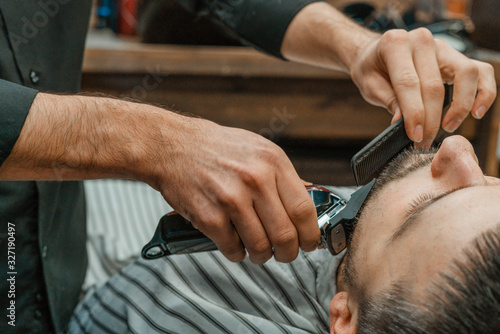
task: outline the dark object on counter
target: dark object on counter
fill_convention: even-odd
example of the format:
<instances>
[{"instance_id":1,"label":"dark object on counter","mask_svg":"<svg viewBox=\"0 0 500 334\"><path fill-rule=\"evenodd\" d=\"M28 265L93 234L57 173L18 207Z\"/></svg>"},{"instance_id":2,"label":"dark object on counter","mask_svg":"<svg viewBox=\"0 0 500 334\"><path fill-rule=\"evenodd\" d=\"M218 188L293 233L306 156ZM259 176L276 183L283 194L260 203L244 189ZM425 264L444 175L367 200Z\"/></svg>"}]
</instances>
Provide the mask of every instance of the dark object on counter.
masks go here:
<instances>
[{"instance_id":1,"label":"dark object on counter","mask_svg":"<svg viewBox=\"0 0 500 334\"><path fill-rule=\"evenodd\" d=\"M237 39L232 37L216 24L207 17L198 17L190 12L173 0L140 0L138 3L138 22L137 31L143 42L148 43L178 44L183 45L222 45L229 46L242 45Z\"/></svg>"},{"instance_id":2,"label":"dark object on counter","mask_svg":"<svg viewBox=\"0 0 500 334\"><path fill-rule=\"evenodd\" d=\"M475 0L472 2L471 13L471 18L475 26L475 30L470 37L472 41L476 43L477 46L494 50L500 51L500 21L499 17L500 11L500 1L496 0Z\"/></svg>"},{"instance_id":3,"label":"dark object on counter","mask_svg":"<svg viewBox=\"0 0 500 334\"><path fill-rule=\"evenodd\" d=\"M403 29L408 31L422 27L429 29L433 35L437 38L443 39L459 52L469 56L474 52L475 46L468 37L470 29L466 20L450 19L445 19L434 13L429 14L431 20L424 22L418 20L417 9L415 6L403 6L403 8L399 8L395 5L389 5L379 10L370 4L363 2L349 4L342 10L345 14L369 29L375 31L382 33L392 29Z\"/></svg>"}]
</instances>

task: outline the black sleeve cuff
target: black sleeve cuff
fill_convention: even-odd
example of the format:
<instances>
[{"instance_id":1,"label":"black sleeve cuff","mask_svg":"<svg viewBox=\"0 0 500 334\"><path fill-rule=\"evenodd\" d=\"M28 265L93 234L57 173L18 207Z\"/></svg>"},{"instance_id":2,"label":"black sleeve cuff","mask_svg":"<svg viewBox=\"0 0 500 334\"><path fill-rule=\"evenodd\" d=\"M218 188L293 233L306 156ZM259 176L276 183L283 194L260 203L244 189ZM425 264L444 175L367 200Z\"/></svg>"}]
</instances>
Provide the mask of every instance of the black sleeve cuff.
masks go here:
<instances>
[{"instance_id":1,"label":"black sleeve cuff","mask_svg":"<svg viewBox=\"0 0 500 334\"><path fill-rule=\"evenodd\" d=\"M38 91L0 79L0 99L1 103L0 112L0 167L11 152L19 136L33 101Z\"/></svg>"},{"instance_id":2,"label":"black sleeve cuff","mask_svg":"<svg viewBox=\"0 0 500 334\"><path fill-rule=\"evenodd\" d=\"M281 52L282 41L289 24L298 12L311 3L320 2L324 2L324 0L220 0L216 1L210 0L197 1L193 0L177 0L190 10L200 15L209 12L210 16L237 35L242 42L250 45L262 51L283 59Z\"/></svg>"}]
</instances>

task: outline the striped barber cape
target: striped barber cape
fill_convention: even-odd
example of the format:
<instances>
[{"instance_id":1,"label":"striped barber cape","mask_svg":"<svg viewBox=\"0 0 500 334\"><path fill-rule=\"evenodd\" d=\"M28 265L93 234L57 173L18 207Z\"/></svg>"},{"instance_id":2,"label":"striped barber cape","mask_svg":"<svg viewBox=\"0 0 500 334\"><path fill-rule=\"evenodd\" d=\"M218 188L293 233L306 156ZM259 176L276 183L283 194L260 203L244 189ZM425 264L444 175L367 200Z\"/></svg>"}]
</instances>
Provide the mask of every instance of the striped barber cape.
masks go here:
<instances>
[{"instance_id":1,"label":"striped barber cape","mask_svg":"<svg viewBox=\"0 0 500 334\"><path fill-rule=\"evenodd\" d=\"M176 255L151 261L140 259L120 271L104 284L88 292L75 311L67 333L277 333L329 333L329 304L335 292L335 269L341 257L334 257L326 250L317 250L310 253L300 252L298 258L290 264L278 263L272 259L263 265L252 264L248 258L239 263L231 263L218 251L185 255Z\"/></svg>"}]
</instances>

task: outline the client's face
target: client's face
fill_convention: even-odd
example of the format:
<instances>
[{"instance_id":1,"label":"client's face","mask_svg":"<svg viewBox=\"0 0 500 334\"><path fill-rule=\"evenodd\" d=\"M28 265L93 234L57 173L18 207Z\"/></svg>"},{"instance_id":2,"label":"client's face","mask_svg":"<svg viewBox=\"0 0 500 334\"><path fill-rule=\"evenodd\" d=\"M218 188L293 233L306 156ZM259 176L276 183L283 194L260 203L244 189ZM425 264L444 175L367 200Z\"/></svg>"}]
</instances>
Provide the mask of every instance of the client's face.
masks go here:
<instances>
[{"instance_id":1,"label":"client's face","mask_svg":"<svg viewBox=\"0 0 500 334\"><path fill-rule=\"evenodd\" d=\"M417 298L424 295L427 284L448 266L453 259L460 259L464 246L481 233L497 225L500 220L500 179L484 176L479 166L471 145L464 137L454 136L444 141L437 153L417 154L403 162L392 172L401 174L399 178L389 182L380 188L368 202L361 216L353 238L351 263L354 270L356 281L369 295L388 288L395 282L403 283Z\"/></svg>"}]
</instances>

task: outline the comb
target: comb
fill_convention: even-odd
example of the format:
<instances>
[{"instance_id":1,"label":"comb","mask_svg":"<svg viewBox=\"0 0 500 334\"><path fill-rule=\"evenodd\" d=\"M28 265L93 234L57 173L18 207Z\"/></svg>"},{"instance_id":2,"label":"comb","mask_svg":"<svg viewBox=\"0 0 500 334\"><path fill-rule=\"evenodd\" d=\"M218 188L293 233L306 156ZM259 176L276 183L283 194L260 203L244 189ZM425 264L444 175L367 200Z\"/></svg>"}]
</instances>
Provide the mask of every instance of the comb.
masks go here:
<instances>
[{"instance_id":1,"label":"comb","mask_svg":"<svg viewBox=\"0 0 500 334\"><path fill-rule=\"evenodd\" d=\"M357 186L363 184L368 180L377 176L386 165L390 161L400 153L411 146L412 142L408 137L405 130L403 117L398 120L387 128L368 144L352 157L351 162L351 166ZM453 88L451 85L445 85L445 94L442 117L444 116L451 103ZM440 128L433 145L439 144L446 136L446 132Z\"/></svg>"}]
</instances>

